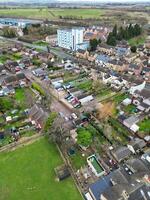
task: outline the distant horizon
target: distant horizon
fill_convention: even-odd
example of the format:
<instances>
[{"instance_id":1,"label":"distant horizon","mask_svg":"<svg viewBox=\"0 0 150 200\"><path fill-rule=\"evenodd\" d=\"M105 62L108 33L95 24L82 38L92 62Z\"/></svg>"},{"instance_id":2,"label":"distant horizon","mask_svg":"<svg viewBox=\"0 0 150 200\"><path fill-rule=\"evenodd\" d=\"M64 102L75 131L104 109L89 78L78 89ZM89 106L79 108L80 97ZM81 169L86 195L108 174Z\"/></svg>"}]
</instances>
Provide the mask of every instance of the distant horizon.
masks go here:
<instances>
[{"instance_id":1,"label":"distant horizon","mask_svg":"<svg viewBox=\"0 0 150 200\"><path fill-rule=\"evenodd\" d=\"M22 4L29 3L33 3L33 2L42 4L43 3L72 3L70 2L75 3L87 3L91 4L98 3L116 3L123 4L128 3L128 4L132 3L130 4L135 3L135 4L138 3L150 3L149 0L121 0L121 3L120 0L25 0L25 2L22 2L22 0L0 0L0 3L24 3Z\"/></svg>"}]
</instances>

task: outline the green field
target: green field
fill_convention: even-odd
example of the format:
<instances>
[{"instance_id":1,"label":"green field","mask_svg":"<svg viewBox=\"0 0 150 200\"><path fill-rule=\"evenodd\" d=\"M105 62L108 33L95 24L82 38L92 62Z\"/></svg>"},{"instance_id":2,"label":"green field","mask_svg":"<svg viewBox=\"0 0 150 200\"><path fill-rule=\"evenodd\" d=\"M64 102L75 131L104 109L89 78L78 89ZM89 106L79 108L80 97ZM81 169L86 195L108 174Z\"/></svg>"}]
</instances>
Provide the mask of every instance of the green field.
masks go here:
<instances>
[{"instance_id":1,"label":"green field","mask_svg":"<svg viewBox=\"0 0 150 200\"><path fill-rule=\"evenodd\" d=\"M63 200L79 200L81 199L80 195L77 190L71 177L61 182L56 182L55 177L54 168L63 163L56 148L54 144L49 144L45 138L44 138L28 146L23 147L16 150L12 152L4 153L0 153L0 199L3 200Z\"/></svg>"},{"instance_id":2,"label":"green field","mask_svg":"<svg viewBox=\"0 0 150 200\"><path fill-rule=\"evenodd\" d=\"M58 19L60 15L61 16L65 16L82 17L83 19L90 18L97 18L101 17L102 14L104 14L104 11L100 9L56 9L46 9L48 8L39 9L35 8L37 9L0 9L0 16L15 17L23 17L27 18L42 19Z\"/></svg>"}]
</instances>

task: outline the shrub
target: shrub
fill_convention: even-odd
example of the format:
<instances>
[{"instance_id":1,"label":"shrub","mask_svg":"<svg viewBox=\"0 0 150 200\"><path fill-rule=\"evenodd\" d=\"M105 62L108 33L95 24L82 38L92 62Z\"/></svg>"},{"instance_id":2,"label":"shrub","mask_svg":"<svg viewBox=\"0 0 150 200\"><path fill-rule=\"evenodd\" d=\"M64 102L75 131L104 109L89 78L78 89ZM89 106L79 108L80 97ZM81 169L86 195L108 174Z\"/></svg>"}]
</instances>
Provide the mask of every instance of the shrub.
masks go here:
<instances>
[{"instance_id":1,"label":"shrub","mask_svg":"<svg viewBox=\"0 0 150 200\"><path fill-rule=\"evenodd\" d=\"M40 87L41 86L36 83L32 83L32 88L38 91L42 96L46 96L45 91Z\"/></svg>"}]
</instances>

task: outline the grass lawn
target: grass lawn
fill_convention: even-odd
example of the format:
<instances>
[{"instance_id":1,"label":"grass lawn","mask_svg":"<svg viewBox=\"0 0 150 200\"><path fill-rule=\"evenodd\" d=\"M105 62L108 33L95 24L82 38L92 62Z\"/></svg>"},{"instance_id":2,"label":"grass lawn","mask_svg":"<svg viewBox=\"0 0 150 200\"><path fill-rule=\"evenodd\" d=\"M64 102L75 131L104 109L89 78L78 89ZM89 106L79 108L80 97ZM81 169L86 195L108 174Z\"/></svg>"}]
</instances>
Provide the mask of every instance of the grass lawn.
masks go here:
<instances>
[{"instance_id":1,"label":"grass lawn","mask_svg":"<svg viewBox=\"0 0 150 200\"><path fill-rule=\"evenodd\" d=\"M129 40L128 41L129 45L131 46L135 46L139 45L144 44L146 38L144 37L146 36L140 36L133 38Z\"/></svg>"},{"instance_id":2,"label":"grass lawn","mask_svg":"<svg viewBox=\"0 0 150 200\"><path fill-rule=\"evenodd\" d=\"M138 124L140 128L139 130L142 132L144 132L146 134L150 134L150 119L146 119L144 120Z\"/></svg>"},{"instance_id":3,"label":"grass lawn","mask_svg":"<svg viewBox=\"0 0 150 200\"><path fill-rule=\"evenodd\" d=\"M103 97L108 95L112 93L111 89L107 88L102 88L97 95L97 99L101 99Z\"/></svg>"},{"instance_id":4,"label":"grass lawn","mask_svg":"<svg viewBox=\"0 0 150 200\"><path fill-rule=\"evenodd\" d=\"M124 145L127 144L128 140L128 138L130 135L129 131L126 129L127 128L123 126L118 120L114 118L110 118L109 121L110 124L114 130L112 134L113 134L114 139L116 139L123 143Z\"/></svg>"},{"instance_id":5,"label":"grass lawn","mask_svg":"<svg viewBox=\"0 0 150 200\"><path fill-rule=\"evenodd\" d=\"M127 106L126 107L125 105L123 110L128 113L134 113L136 109L136 106L132 104L131 104Z\"/></svg>"},{"instance_id":6,"label":"grass lawn","mask_svg":"<svg viewBox=\"0 0 150 200\"><path fill-rule=\"evenodd\" d=\"M17 103L20 107L21 105L21 109L24 109L29 107L31 102L31 100L32 102L34 98L34 94L30 88L17 88L15 91L14 100L15 98L16 105Z\"/></svg>"},{"instance_id":7,"label":"grass lawn","mask_svg":"<svg viewBox=\"0 0 150 200\"><path fill-rule=\"evenodd\" d=\"M43 46L47 46L49 44L47 42L41 41L37 41L33 43L36 45Z\"/></svg>"},{"instance_id":8,"label":"grass lawn","mask_svg":"<svg viewBox=\"0 0 150 200\"><path fill-rule=\"evenodd\" d=\"M1 111L4 110L2 111L7 111L12 109L14 104L14 102L12 98L10 97L3 97L1 98L0 99Z\"/></svg>"},{"instance_id":9,"label":"grass lawn","mask_svg":"<svg viewBox=\"0 0 150 200\"><path fill-rule=\"evenodd\" d=\"M128 98L128 94L123 94L125 93L122 94L118 94L111 99L117 104L119 104L126 98Z\"/></svg>"},{"instance_id":10,"label":"grass lawn","mask_svg":"<svg viewBox=\"0 0 150 200\"><path fill-rule=\"evenodd\" d=\"M0 55L0 63L2 63L2 64L6 62L8 59L9 61L9 55L5 54L7 55Z\"/></svg>"},{"instance_id":11,"label":"grass lawn","mask_svg":"<svg viewBox=\"0 0 150 200\"><path fill-rule=\"evenodd\" d=\"M86 80L82 82L75 81L75 87L76 87L81 90L87 91L87 92L91 91L92 87L92 82L93 81L89 80L84 79Z\"/></svg>"},{"instance_id":12,"label":"grass lawn","mask_svg":"<svg viewBox=\"0 0 150 200\"><path fill-rule=\"evenodd\" d=\"M15 53L12 55L12 59L16 60L17 61L21 59L22 57L23 56L19 53Z\"/></svg>"},{"instance_id":13,"label":"grass lawn","mask_svg":"<svg viewBox=\"0 0 150 200\"><path fill-rule=\"evenodd\" d=\"M86 165L87 164L86 160L86 156L83 157L80 151L79 150L75 150L75 154L70 156L70 157L72 164L75 168L77 170Z\"/></svg>"},{"instance_id":14,"label":"grass lawn","mask_svg":"<svg viewBox=\"0 0 150 200\"><path fill-rule=\"evenodd\" d=\"M61 182L56 182L55 177L54 168L62 163L60 156L54 144L49 144L47 140L44 138L28 146L23 147L16 150L12 152L4 153L0 153L0 169L1 173L0 184L0 199L3 200L46 200L79 200L81 199L80 195L77 190L71 177Z\"/></svg>"},{"instance_id":15,"label":"grass lawn","mask_svg":"<svg viewBox=\"0 0 150 200\"><path fill-rule=\"evenodd\" d=\"M39 8L32 9L34 8L27 9L23 9L17 8L19 9L1 9L0 14L1 16L14 17L23 17L27 18L42 19L57 19L60 17L58 16L63 16L82 17L83 19L90 18L100 18L105 12L104 10L100 9L67 9L53 8L49 9L45 8L41 9Z\"/></svg>"},{"instance_id":16,"label":"grass lawn","mask_svg":"<svg viewBox=\"0 0 150 200\"><path fill-rule=\"evenodd\" d=\"M23 88L17 88L15 92L15 99L16 101L22 103L20 104L24 103L25 99L25 89Z\"/></svg>"}]
</instances>

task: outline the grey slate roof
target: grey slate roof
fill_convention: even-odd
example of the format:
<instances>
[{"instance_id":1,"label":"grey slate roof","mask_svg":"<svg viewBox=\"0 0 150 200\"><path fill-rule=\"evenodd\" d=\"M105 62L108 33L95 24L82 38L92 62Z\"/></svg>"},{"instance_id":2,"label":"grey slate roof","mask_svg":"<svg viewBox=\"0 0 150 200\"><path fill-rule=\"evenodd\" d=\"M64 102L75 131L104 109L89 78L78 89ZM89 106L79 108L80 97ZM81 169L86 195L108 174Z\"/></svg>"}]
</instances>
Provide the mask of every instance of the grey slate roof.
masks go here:
<instances>
[{"instance_id":1,"label":"grey slate roof","mask_svg":"<svg viewBox=\"0 0 150 200\"><path fill-rule=\"evenodd\" d=\"M127 147L123 146L124 147L120 147L118 148L113 150L112 153L112 154L118 162L120 162L126 158L130 156L131 152L130 151Z\"/></svg>"}]
</instances>

